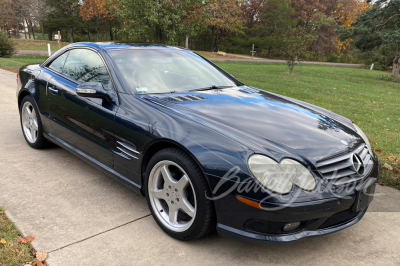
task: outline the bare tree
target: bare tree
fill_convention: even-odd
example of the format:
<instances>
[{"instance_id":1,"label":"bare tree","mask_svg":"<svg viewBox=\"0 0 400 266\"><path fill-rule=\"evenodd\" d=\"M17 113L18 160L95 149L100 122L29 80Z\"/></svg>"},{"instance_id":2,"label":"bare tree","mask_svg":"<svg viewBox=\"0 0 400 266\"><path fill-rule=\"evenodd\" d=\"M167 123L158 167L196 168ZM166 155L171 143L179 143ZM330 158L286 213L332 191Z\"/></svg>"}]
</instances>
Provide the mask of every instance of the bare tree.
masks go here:
<instances>
[{"instance_id":1,"label":"bare tree","mask_svg":"<svg viewBox=\"0 0 400 266\"><path fill-rule=\"evenodd\" d=\"M19 4L18 0L17 1L11 0L2 0L1 4L0 13L0 21L2 29L6 30L8 33L10 38L11 36L11 31L15 31L14 32L15 37L19 38L19 27L21 19L21 15L18 11Z\"/></svg>"},{"instance_id":2,"label":"bare tree","mask_svg":"<svg viewBox=\"0 0 400 266\"><path fill-rule=\"evenodd\" d=\"M40 26L42 34L42 39L45 40L45 34L44 23L48 17L48 15L52 12L52 8L47 5L45 0L31 0L30 3L30 8L31 16L34 22L35 22Z\"/></svg>"}]
</instances>

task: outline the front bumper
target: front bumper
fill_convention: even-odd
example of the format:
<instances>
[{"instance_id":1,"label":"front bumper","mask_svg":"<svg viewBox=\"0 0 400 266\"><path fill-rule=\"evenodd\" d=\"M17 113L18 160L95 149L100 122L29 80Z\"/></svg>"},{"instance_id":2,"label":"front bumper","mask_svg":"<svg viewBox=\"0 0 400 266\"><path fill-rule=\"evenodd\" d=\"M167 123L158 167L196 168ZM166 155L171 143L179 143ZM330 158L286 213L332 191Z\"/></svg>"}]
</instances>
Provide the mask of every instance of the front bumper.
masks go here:
<instances>
[{"instance_id":1,"label":"front bumper","mask_svg":"<svg viewBox=\"0 0 400 266\"><path fill-rule=\"evenodd\" d=\"M276 242L287 242L299 240L305 238L330 234L342 230L358 223L364 216L375 192L375 188L380 171L380 164L377 159L373 168L369 175L361 182L365 186L359 186L350 191L347 191L345 197L338 196L327 192L317 193L311 196L302 198L288 205L279 202L272 199L267 202L260 203L261 210L245 204L237 200L238 195L237 191L233 191L224 197L215 201L218 220L217 229L220 235L249 240ZM286 231L282 228L288 223L295 223L300 222L299 227L290 231ZM240 194L248 199L261 197L250 197L251 193Z\"/></svg>"},{"instance_id":2,"label":"front bumper","mask_svg":"<svg viewBox=\"0 0 400 266\"><path fill-rule=\"evenodd\" d=\"M220 235L223 236L235 238L242 240L270 241L275 242L289 242L299 240L305 238L325 235L337 232L345 229L349 227L358 223L364 216L367 210L364 210L358 214L352 219L346 222L336 226L330 227L323 229L316 229L314 230L310 228L305 230L300 231L296 233L283 235L269 235L259 234L237 229L221 224L217 224L217 230Z\"/></svg>"}]
</instances>

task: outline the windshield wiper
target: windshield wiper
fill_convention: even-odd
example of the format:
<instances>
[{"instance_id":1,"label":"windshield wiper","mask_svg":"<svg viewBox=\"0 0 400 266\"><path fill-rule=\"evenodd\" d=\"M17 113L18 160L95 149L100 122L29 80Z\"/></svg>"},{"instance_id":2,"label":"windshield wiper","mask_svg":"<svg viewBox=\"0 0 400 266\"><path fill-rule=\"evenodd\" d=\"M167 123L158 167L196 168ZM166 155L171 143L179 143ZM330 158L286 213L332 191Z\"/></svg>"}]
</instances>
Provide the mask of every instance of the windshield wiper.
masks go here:
<instances>
[{"instance_id":1,"label":"windshield wiper","mask_svg":"<svg viewBox=\"0 0 400 266\"><path fill-rule=\"evenodd\" d=\"M214 90L227 88L231 88L234 86L221 86L211 85L213 86L202 88L189 90L191 91L188 92L199 91Z\"/></svg>"}]
</instances>

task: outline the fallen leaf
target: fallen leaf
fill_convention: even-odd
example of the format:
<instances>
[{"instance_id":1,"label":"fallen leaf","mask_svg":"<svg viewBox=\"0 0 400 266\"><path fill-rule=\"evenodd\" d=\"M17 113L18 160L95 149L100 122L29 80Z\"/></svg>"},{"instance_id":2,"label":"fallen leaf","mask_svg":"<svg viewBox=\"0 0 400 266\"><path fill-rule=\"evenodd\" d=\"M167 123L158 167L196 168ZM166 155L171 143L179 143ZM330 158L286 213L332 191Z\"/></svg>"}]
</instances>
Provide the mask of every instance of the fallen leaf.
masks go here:
<instances>
[{"instance_id":1,"label":"fallen leaf","mask_svg":"<svg viewBox=\"0 0 400 266\"><path fill-rule=\"evenodd\" d=\"M376 149L375 152L379 154L381 154L382 153L381 149Z\"/></svg>"},{"instance_id":2,"label":"fallen leaf","mask_svg":"<svg viewBox=\"0 0 400 266\"><path fill-rule=\"evenodd\" d=\"M23 244L27 244L27 243L26 239L25 239L21 237L19 237L17 241L18 243Z\"/></svg>"},{"instance_id":3,"label":"fallen leaf","mask_svg":"<svg viewBox=\"0 0 400 266\"><path fill-rule=\"evenodd\" d=\"M393 167L386 163L385 163L383 167L389 170L389 171L393 171Z\"/></svg>"},{"instance_id":4,"label":"fallen leaf","mask_svg":"<svg viewBox=\"0 0 400 266\"><path fill-rule=\"evenodd\" d=\"M19 237L17 241L19 242L17 243L24 244L29 244L36 240L36 238L32 235L30 235L25 238L25 239L21 237Z\"/></svg>"},{"instance_id":5,"label":"fallen leaf","mask_svg":"<svg viewBox=\"0 0 400 266\"><path fill-rule=\"evenodd\" d=\"M48 253L47 253L43 251L40 251L36 253L36 259L41 262L45 261L48 257Z\"/></svg>"},{"instance_id":6,"label":"fallen leaf","mask_svg":"<svg viewBox=\"0 0 400 266\"><path fill-rule=\"evenodd\" d=\"M39 261L36 259L30 264L33 266L49 266L45 261L43 262Z\"/></svg>"},{"instance_id":7,"label":"fallen leaf","mask_svg":"<svg viewBox=\"0 0 400 266\"><path fill-rule=\"evenodd\" d=\"M4 245L8 244L7 243L5 239L1 239L0 242L0 244Z\"/></svg>"}]
</instances>

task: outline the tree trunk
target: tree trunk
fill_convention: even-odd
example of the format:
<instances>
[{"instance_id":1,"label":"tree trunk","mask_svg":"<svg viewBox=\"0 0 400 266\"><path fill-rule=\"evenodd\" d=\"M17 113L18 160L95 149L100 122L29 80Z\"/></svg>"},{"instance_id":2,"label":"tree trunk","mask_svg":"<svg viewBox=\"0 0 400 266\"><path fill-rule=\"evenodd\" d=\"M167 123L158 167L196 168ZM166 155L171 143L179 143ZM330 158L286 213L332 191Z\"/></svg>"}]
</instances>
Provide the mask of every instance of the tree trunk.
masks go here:
<instances>
[{"instance_id":1,"label":"tree trunk","mask_svg":"<svg viewBox=\"0 0 400 266\"><path fill-rule=\"evenodd\" d=\"M99 20L97 17L96 21L97 31L96 41L99 42Z\"/></svg>"},{"instance_id":2,"label":"tree trunk","mask_svg":"<svg viewBox=\"0 0 400 266\"><path fill-rule=\"evenodd\" d=\"M290 70L290 74L292 74L295 66L295 62L293 60L291 63Z\"/></svg>"},{"instance_id":3,"label":"tree trunk","mask_svg":"<svg viewBox=\"0 0 400 266\"><path fill-rule=\"evenodd\" d=\"M91 42L90 30L89 29L87 33L89 42Z\"/></svg>"},{"instance_id":4,"label":"tree trunk","mask_svg":"<svg viewBox=\"0 0 400 266\"><path fill-rule=\"evenodd\" d=\"M24 33L25 39L27 39L27 35L26 28L24 25Z\"/></svg>"},{"instance_id":5,"label":"tree trunk","mask_svg":"<svg viewBox=\"0 0 400 266\"><path fill-rule=\"evenodd\" d=\"M18 21L15 29L15 38L20 38L19 29L19 23Z\"/></svg>"},{"instance_id":6,"label":"tree trunk","mask_svg":"<svg viewBox=\"0 0 400 266\"><path fill-rule=\"evenodd\" d=\"M40 24L42 33L42 39L45 40L45 32L44 28L44 24L43 20Z\"/></svg>"},{"instance_id":7,"label":"tree trunk","mask_svg":"<svg viewBox=\"0 0 400 266\"><path fill-rule=\"evenodd\" d=\"M268 49L267 58L269 58L271 54L272 47L270 46Z\"/></svg>"},{"instance_id":8,"label":"tree trunk","mask_svg":"<svg viewBox=\"0 0 400 266\"><path fill-rule=\"evenodd\" d=\"M35 36L33 25L32 21L30 19L30 25L32 33L33 39L35 40L36 39Z\"/></svg>"},{"instance_id":9,"label":"tree trunk","mask_svg":"<svg viewBox=\"0 0 400 266\"><path fill-rule=\"evenodd\" d=\"M291 58L289 57L287 60L287 64L290 72L290 76L292 74L296 65L296 61L295 57Z\"/></svg>"},{"instance_id":10,"label":"tree trunk","mask_svg":"<svg viewBox=\"0 0 400 266\"><path fill-rule=\"evenodd\" d=\"M185 48L189 49L189 36L186 36L185 43Z\"/></svg>"},{"instance_id":11,"label":"tree trunk","mask_svg":"<svg viewBox=\"0 0 400 266\"><path fill-rule=\"evenodd\" d=\"M162 43L163 36L161 27L160 26L156 26L156 31L158 42L158 43Z\"/></svg>"},{"instance_id":12,"label":"tree trunk","mask_svg":"<svg viewBox=\"0 0 400 266\"><path fill-rule=\"evenodd\" d=\"M54 32L50 31L49 31L48 35L49 33L48 37L49 41L52 41L53 39L53 33Z\"/></svg>"},{"instance_id":13,"label":"tree trunk","mask_svg":"<svg viewBox=\"0 0 400 266\"><path fill-rule=\"evenodd\" d=\"M109 23L109 27L110 37L110 41L113 41L114 40L113 31L112 23L110 21Z\"/></svg>"},{"instance_id":14,"label":"tree trunk","mask_svg":"<svg viewBox=\"0 0 400 266\"><path fill-rule=\"evenodd\" d=\"M214 52L215 50L215 45L216 33L216 29L214 25L212 28L212 42L211 51Z\"/></svg>"},{"instance_id":15,"label":"tree trunk","mask_svg":"<svg viewBox=\"0 0 400 266\"><path fill-rule=\"evenodd\" d=\"M400 57L400 53L397 53L395 59L393 61L393 67L392 74L393 78L398 79L399 79L400 71L399 65Z\"/></svg>"},{"instance_id":16,"label":"tree trunk","mask_svg":"<svg viewBox=\"0 0 400 266\"><path fill-rule=\"evenodd\" d=\"M30 35L31 28L30 30L29 24L27 19L25 19L24 25L23 25L25 29L27 27L28 29L28 34L30 40L31 38L31 33ZM26 23L26 27L25 26Z\"/></svg>"},{"instance_id":17,"label":"tree trunk","mask_svg":"<svg viewBox=\"0 0 400 266\"><path fill-rule=\"evenodd\" d=\"M74 39L74 30L75 29L71 28L71 42L74 43L75 42Z\"/></svg>"}]
</instances>

